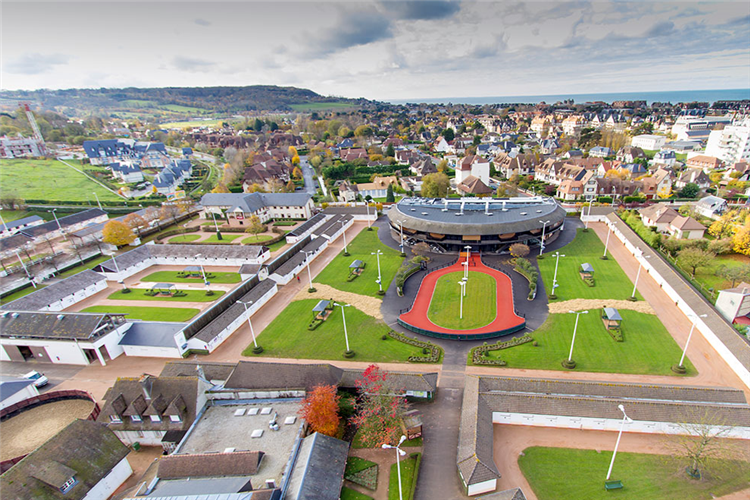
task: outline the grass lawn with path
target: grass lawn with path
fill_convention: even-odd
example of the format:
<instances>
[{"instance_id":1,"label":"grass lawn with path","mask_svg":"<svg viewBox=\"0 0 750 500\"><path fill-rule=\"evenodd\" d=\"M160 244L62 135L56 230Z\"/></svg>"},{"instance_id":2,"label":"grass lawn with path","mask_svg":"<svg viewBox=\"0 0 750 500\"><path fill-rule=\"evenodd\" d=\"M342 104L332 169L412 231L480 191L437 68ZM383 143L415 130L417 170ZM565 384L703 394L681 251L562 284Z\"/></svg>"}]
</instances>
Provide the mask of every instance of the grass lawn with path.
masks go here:
<instances>
[{"instance_id":1,"label":"grass lawn with path","mask_svg":"<svg viewBox=\"0 0 750 500\"><path fill-rule=\"evenodd\" d=\"M183 234L169 239L168 242L173 244L178 243L186 243L195 241L201 238L201 234Z\"/></svg>"},{"instance_id":2,"label":"grass lawn with path","mask_svg":"<svg viewBox=\"0 0 750 500\"><path fill-rule=\"evenodd\" d=\"M382 252L380 260L383 290L387 290L403 260L398 251L392 249L381 243L375 230L371 231L363 230L351 241L347 241L347 248L350 255L345 257L342 250L313 281L320 283L327 284L339 290L370 296L376 296L379 289L377 282L378 272L376 256L370 254L378 249ZM366 266L361 275L349 283L346 280L349 274L349 266L357 259L362 260Z\"/></svg>"},{"instance_id":3,"label":"grass lawn with path","mask_svg":"<svg viewBox=\"0 0 750 500\"><path fill-rule=\"evenodd\" d=\"M252 343L242 352L243 356L262 356L307 359L341 360L346 349L341 310L338 306L325 322L312 331L306 329L313 318L312 308L320 301L316 299L305 299L291 302L257 337L257 343L265 349L262 354L256 355L252 353ZM356 354L353 361L384 362L407 362L408 357L414 355L422 355L421 349L398 341L389 337L385 341L380 338L391 330L387 325L353 307L346 307L346 322L350 347Z\"/></svg>"},{"instance_id":4,"label":"grass lawn with path","mask_svg":"<svg viewBox=\"0 0 750 500\"><path fill-rule=\"evenodd\" d=\"M254 235L243 239L241 243L248 245L256 245L261 244L266 241L273 239L276 235L268 235L260 234L256 236Z\"/></svg>"},{"instance_id":5,"label":"grass lawn with path","mask_svg":"<svg viewBox=\"0 0 750 500\"><path fill-rule=\"evenodd\" d=\"M372 500L372 497L368 496L350 488L344 486L341 491L340 500Z\"/></svg>"},{"instance_id":6,"label":"grass lawn with path","mask_svg":"<svg viewBox=\"0 0 750 500\"><path fill-rule=\"evenodd\" d=\"M558 270L557 281L560 286L556 290L557 300L562 301L580 298L585 299L611 299L622 300L631 297L633 289L633 284L621 268L617 261L609 254L607 260L600 259L604 252L604 245L593 230L585 232L578 228L576 238L558 252L566 257L560 257ZM546 253L544 259L538 261L547 294L551 294L556 260L551 253ZM595 287L590 287L582 280L579 273L582 263L590 263L594 270ZM636 291L636 297L642 301L640 294ZM609 243L614 244L612 237Z\"/></svg>"},{"instance_id":7,"label":"grass lawn with path","mask_svg":"<svg viewBox=\"0 0 750 500\"><path fill-rule=\"evenodd\" d=\"M671 370L671 366L678 363L682 352L680 348L656 316L627 310L619 310L622 317L623 342L616 342L606 330L600 317L601 311L593 308L588 314L581 314L572 358L577 364L575 371L633 374L668 375L678 376ZM531 342L505 349L490 351L490 358L499 358L507 362L507 367L512 368L555 370L566 370L560 363L568 358L576 314L550 314L546 322L530 335L540 344L536 348ZM698 374L687 356L684 363L687 369L687 377Z\"/></svg>"},{"instance_id":8,"label":"grass lawn with path","mask_svg":"<svg viewBox=\"0 0 750 500\"><path fill-rule=\"evenodd\" d=\"M185 293L186 296L174 297L163 295L150 296L146 295L147 289L130 289L131 293L124 293L121 289L106 297L110 300L138 300L151 301L174 302L210 302L218 299L226 292L219 290L213 290L213 295L207 296L205 290L187 290L178 288L178 290Z\"/></svg>"},{"instance_id":9,"label":"grass lawn with path","mask_svg":"<svg viewBox=\"0 0 750 500\"><path fill-rule=\"evenodd\" d=\"M419 454L415 453L400 461L401 486L404 500L411 500L413 497L413 492L412 485L417 479L419 471L419 462L418 458ZM391 467L389 481L388 500L399 500L399 496L398 465L394 463Z\"/></svg>"},{"instance_id":10,"label":"grass lawn with path","mask_svg":"<svg viewBox=\"0 0 750 500\"><path fill-rule=\"evenodd\" d=\"M269 248L269 252L273 252L287 245L286 241L285 239L281 239L281 240L272 244L267 245L263 245Z\"/></svg>"},{"instance_id":11,"label":"grass lawn with path","mask_svg":"<svg viewBox=\"0 0 750 500\"><path fill-rule=\"evenodd\" d=\"M99 264L111 259L111 257L106 255L101 255L85 262L81 265L79 265L60 273L55 277L60 278L66 278L82 272L82 271L91 269L95 267Z\"/></svg>"},{"instance_id":12,"label":"grass lawn with path","mask_svg":"<svg viewBox=\"0 0 750 500\"><path fill-rule=\"evenodd\" d=\"M747 462L723 460L715 464L713 468L721 477L712 476L707 472L701 480L690 479L685 472L686 462L669 456L651 454L618 452L611 479L623 481L624 489L609 492L604 489L604 480L612 455L611 451L584 450L564 448L532 447L524 450L523 455L518 458L520 468L539 500L591 500L616 498L623 500L657 499L664 500L706 500L719 497L748 487L750 480L750 466Z\"/></svg>"},{"instance_id":13,"label":"grass lawn with path","mask_svg":"<svg viewBox=\"0 0 750 500\"><path fill-rule=\"evenodd\" d=\"M112 306L93 306L80 311L86 313L115 313L128 314L127 319L137 319L145 321L184 322L189 320L199 313L200 309L188 308L172 308L150 307Z\"/></svg>"},{"instance_id":14,"label":"grass lawn with path","mask_svg":"<svg viewBox=\"0 0 750 500\"><path fill-rule=\"evenodd\" d=\"M179 271L159 271L148 275L139 281L146 282L181 283L203 283L203 275L189 278L178 276ZM238 283L242 280L240 274L232 272L216 272L206 271L208 276L209 283L224 284Z\"/></svg>"},{"instance_id":15,"label":"grass lawn with path","mask_svg":"<svg viewBox=\"0 0 750 500\"><path fill-rule=\"evenodd\" d=\"M244 236L244 234L230 234L222 233L222 240L218 240L217 235L214 233L213 235L206 239L201 242L204 243L224 244L233 242L235 240Z\"/></svg>"},{"instance_id":16,"label":"grass lawn with path","mask_svg":"<svg viewBox=\"0 0 750 500\"><path fill-rule=\"evenodd\" d=\"M725 267L732 268L750 264L750 257L738 254L730 254L728 255L718 255L712 260L708 266L704 267L698 268L695 275L695 279L707 288L712 288L717 292L722 289L731 288L732 283L716 274L721 267ZM691 270L682 268L689 275Z\"/></svg>"},{"instance_id":17,"label":"grass lawn with path","mask_svg":"<svg viewBox=\"0 0 750 500\"><path fill-rule=\"evenodd\" d=\"M37 288L30 286L21 290L12 293L0 299L0 304L6 304L43 288L47 285L38 285Z\"/></svg>"},{"instance_id":18,"label":"grass lawn with path","mask_svg":"<svg viewBox=\"0 0 750 500\"><path fill-rule=\"evenodd\" d=\"M497 283L494 277L480 272L470 271L464 299L463 319L459 319L460 307L460 296L461 288L458 284L464 276L463 271L446 274L438 279L428 312L428 318L437 325L445 328L460 329L472 329L482 327L492 322L496 316L496 297Z\"/></svg>"}]
</instances>

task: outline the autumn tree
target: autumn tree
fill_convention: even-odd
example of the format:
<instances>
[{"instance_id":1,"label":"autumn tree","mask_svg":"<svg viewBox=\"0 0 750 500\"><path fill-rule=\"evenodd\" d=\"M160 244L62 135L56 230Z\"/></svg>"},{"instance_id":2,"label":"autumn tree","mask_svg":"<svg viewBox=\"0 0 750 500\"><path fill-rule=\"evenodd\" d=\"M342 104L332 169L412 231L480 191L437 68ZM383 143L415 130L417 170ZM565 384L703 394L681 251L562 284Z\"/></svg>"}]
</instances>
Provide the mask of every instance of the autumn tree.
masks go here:
<instances>
[{"instance_id":1,"label":"autumn tree","mask_svg":"<svg viewBox=\"0 0 750 500\"><path fill-rule=\"evenodd\" d=\"M212 191L212 193L228 193L230 192L226 185L222 182L218 182L216 186Z\"/></svg>"},{"instance_id":2,"label":"autumn tree","mask_svg":"<svg viewBox=\"0 0 750 500\"><path fill-rule=\"evenodd\" d=\"M393 184L389 184L387 190L386 196L386 200L384 201L392 203L396 201L395 200L393 189Z\"/></svg>"},{"instance_id":3,"label":"autumn tree","mask_svg":"<svg viewBox=\"0 0 750 500\"><path fill-rule=\"evenodd\" d=\"M258 216L253 214L248 220L249 225L245 231L248 233L255 235L256 242L258 238L258 235L266 230L266 226L262 224Z\"/></svg>"},{"instance_id":4,"label":"autumn tree","mask_svg":"<svg viewBox=\"0 0 750 500\"><path fill-rule=\"evenodd\" d=\"M296 147L290 145L288 149L288 153L289 157L291 157L298 156L298 152L296 148Z\"/></svg>"},{"instance_id":5,"label":"autumn tree","mask_svg":"<svg viewBox=\"0 0 750 500\"><path fill-rule=\"evenodd\" d=\"M717 238L723 238L732 236L732 234L737 223L736 220L738 213L736 210L731 210L722 215L715 221L711 224L708 230L709 234Z\"/></svg>"},{"instance_id":6,"label":"autumn tree","mask_svg":"<svg viewBox=\"0 0 750 500\"><path fill-rule=\"evenodd\" d=\"M361 378L355 381L355 385L360 393L360 397L356 404L357 414L351 421L356 425L363 444L367 447L379 447L383 444L396 445L401 434L401 418L408 408L407 403L403 395L403 390L396 387L390 378L388 372L382 370L376 365L370 365L363 373Z\"/></svg>"},{"instance_id":7,"label":"autumn tree","mask_svg":"<svg viewBox=\"0 0 750 500\"><path fill-rule=\"evenodd\" d=\"M193 206L193 201L189 198L185 197L175 201L174 203L177 208L181 214L188 213Z\"/></svg>"},{"instance_id":8,"label":"autumn tree","mask_svg":"<svg viewBox=\"0 0 750 500\"><path fill-rule=\"evenodd\" d=\"M746 255L750 255L750 226L744 225L737 229L734 234L732 239L734 251L741 254Z\"/></svg>"},{"instance_id":9,"label":"autumn tree","mask_svg":"<svg viewBox=\"0 0 750 500\"><path fill-rule=\"evenodd\" d=\"M516 243L511 245L509 249L512 256L518 258L524 258L529 254L530 250L529 246L522 243Z\"/></svg>"},{"instance_id":10,"label":"autumn tree","mask_svg":"<svg viewBox=\"0 0 750 500\"><path fill-rule=\"evenodd\" d=\"M295 167L292 172L292 177L295 179L302 179L303 175L303 174L300 168L299 167Z\"/></svg>"},{"instance_id":11,"label":"autumn tree","mask_svg":"<svg viewBox=\"0 0 750 500\"><path fill-rule=\"evenodd\" d=\"M731 286L732 288L739 282L750 280L750 264L745 264L740 266L734 267L722 266L717 270L716 275L726 280L731 282Z\"/></svg>"},{"instance_id":12,"label":"autumn tree","mask_svg":"<svg viewBox=\"0 0 750 500\"><path fill-rule=\"evenodd\" d=\"M129 226L125 222L114 219L106 223L102 231L103 239L104 242L117 246L117 247L127 245L133 242L137 238Z\"/></svg>"},{"instance_id":13,"label":"autumn tree","mask_svg":"<svg viewBox=\"0 0 750 500\"><path fill-rule=\"evenodd\" d=\"M423 181L421 193L424 198L441 198L447 196L450 183L448 176L442 173L432 173L434 174L429 174L423 177Z\"/></svg>"},{"instance_id":14,"label":"autumn tree","mask_svg":"<svg viewBox=\"0 0 750 500\"><path fill-rule=\"evenodd\" d=\"M339 403L340 397L337 393L337 388L333 385L318 385L303 399L299 413L305 420L313 431L329 436L334 437L337 435L340 421L339 410Z\"/></svg>"},{"instance_id":15,"label":"autumn tree","mask_svg":"<svg viewBox=\"0 0 750 500\"><path fill-rule=\"evenodd\" d=\"M448 161L444 159L437 163L436 168L438 172L443 173L447 170L448 166Z\"/></svg>"},{"instance_id":16,"label":"autumn tree","mask_svg":"<svg viewBox=\"0 0 750 500\"><path fill-rule=\"evenodd\" d=\"M518 190L517 185L510 182L502 182L498 187L496 191L496 196L500 198L507 198L516 197L518 194Z\"/></svg>"},{"instance_id":17,"label":"autumn tree","mask_svg":"<svg viewBox=\"0 0 750 500\"><path fill-rule=\"evenodd\" d=\"M172 225L176 222L176 218L181 214L180 210L175 204L171 203L166 203L162 205L160 212L160 216L162 220L167 221L171 220Z\"/></svg>"},{"instance_id":18,"label":"autumn tree","mask_svg":"<svg viewBox=\"0 0 750 500\"><path fill-rule=\"evenodd\" d=\"M296 155L292 157L291 161L292 165L296 165L295 166L300 164L300 157L297 155Z\"/></svg>"},{"instance_id":19,"label":"autumn tree","mask_svg":"<svg viewBox=\"0 0 750 500\"><path fill-rule=\"evenodd\" d=\"M139 234L141 229L146 227L147 223L145 219L136 213L130 213L124 218L124 222L131 230L135 230Z\"/></svg>"},{"instance_id":20,"label":"autumn tree","mask_svg":"<svg viewBox=\"0 0 750 500\"><path fill-rule=\"evenodd\" d=\"M698 268L707 266L717 256L713 253L699 248L685 248L678 253L678 262L684 267L690 269L692 277L695 277L695 273Z\"/></svg>"}]
</instances>

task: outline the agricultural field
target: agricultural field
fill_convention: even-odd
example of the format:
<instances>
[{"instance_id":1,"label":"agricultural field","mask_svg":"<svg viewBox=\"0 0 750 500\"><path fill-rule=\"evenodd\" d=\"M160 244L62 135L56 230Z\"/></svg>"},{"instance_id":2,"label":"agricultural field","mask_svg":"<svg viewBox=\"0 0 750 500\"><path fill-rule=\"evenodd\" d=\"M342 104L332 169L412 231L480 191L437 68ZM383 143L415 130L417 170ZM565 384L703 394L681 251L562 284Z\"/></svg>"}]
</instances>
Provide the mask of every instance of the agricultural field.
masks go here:
<instances>
[{"instance_id":1,"label":"agricultural field","mask_svg":"<svg viewBox=\"0 0 750 500\"><path fill-rule=\"evenodd\" d=\"M213 120L202 120L188 121L163 123L159 127L166 128L190 128L206 126L214 126L218 125L227 120L219 119Z\"/></svg>"}]
</instances>

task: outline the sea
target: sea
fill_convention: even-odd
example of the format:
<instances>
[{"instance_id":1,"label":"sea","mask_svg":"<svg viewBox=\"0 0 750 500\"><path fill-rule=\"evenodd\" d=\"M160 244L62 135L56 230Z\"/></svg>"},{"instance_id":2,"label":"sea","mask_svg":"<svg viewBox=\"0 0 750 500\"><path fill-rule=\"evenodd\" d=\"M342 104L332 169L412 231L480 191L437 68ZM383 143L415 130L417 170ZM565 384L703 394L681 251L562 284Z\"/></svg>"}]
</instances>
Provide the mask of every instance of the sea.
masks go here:
<instances>
[{"instance_id":1,"label":"sea","mask_svg":"<svg viewBox=\"0 0 750 500\"><path fill-rule=\"evenodd\" d=\"M656 102L667 102L675 104L681 102L706 102L713 103L717 101L738 100L750 100L750 88L743 89L686 90L674 91L634 92L595 93L585 94L560 94L511 96L461 97L427 98L399 99L389 100L392 104L418 103L435 104L462 104L477 105L511 103L521 103L536 104L542 102L550 104L570 99L577 103L582 103L599 101L610 103L614 101L636 101L645 100L649 104Z\"/></svg>"}]
</instances>

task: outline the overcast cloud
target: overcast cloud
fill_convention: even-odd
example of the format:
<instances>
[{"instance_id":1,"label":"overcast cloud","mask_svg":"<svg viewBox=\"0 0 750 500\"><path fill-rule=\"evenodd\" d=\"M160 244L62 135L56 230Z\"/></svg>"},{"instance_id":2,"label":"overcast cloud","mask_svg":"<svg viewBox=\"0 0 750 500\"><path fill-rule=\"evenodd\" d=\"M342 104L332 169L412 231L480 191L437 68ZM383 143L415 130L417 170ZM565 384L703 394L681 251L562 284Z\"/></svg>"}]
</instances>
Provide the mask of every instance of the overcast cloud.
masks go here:
<instances>
[{"instance_id":1,"label":"overcast cloud","mask_svg":"<svg viewBox=\"0 0 750 500\"><path fill-rule=\"evenodd\" d=\"M200 86L268 84L302 86L323 94L378 99L396 99L727 88L750 88L750 2L511 2L491 3L441 1L253 2L39 2L3 0L1 89L150 86Z\"/></svg>"}]
</instances>

